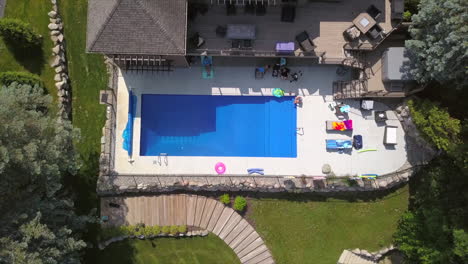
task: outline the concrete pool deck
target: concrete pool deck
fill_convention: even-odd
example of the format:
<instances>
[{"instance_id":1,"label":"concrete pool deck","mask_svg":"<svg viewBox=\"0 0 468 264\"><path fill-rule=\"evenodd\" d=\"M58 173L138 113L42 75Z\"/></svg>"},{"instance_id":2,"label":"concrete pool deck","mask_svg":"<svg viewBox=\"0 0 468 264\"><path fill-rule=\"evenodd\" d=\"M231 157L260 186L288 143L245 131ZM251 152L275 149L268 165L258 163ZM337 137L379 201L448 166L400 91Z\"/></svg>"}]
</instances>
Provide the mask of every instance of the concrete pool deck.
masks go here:
<instances>
[{"instance_id":1,"label":"concrete pool deck","mask_svg":"<svg viewBox=\"0 0 468 264\"><path fill-rule=\"evenodd\" d=\"M403 129L395 114L385 105L375 102L374 110L386 110L389 119L386 124L397 126L398 144L394 147L386 147L383 143L385 124L378 124L374 120L372 112L359 110L359 100L344 101L352 107L349 118L353 120L354 132L326 131L325 120L338 120L328 106L332 99L332 82L336 80L346 80L351 77L347 75L341 77L336 75L336 66L320 65L290 67L293 72L300 70L304 73L297 83L274 78L268 73L263 80L254 79L254 66L214 66L214 79L202 79L200 67L181 69L177 68L174 72L153 73L149 72L137 73L119 73L118 83L115 161L115 172L119 174L148 175L154 174L175 175L215 175L214 166L218 161L225 162L227 169L226 174L237 175L246 175L248 168L263 168L266 175L323 176L322 169L323 164L330 164L333 171L337 176L354 175L365 173L385 174L395 171L407 162L406 144ZM236 95L242 96L257 95L271 96L272 88L281 88L287 92L304 96L303 107L297 109L297 126L298 130L297 147L297 158L229 157L193 157L171 156L164 157L152 156L140 156L140 137L141 95L148 94ZM127 123L128 105L128 89L131 89L138 98L137 111L134 124L133 151L132 162L129 162L128 154L122 147L123 142L122 133ZM340 154L336 151L330 152L325 149L325 139L351 139L356 134L363 135L364 149L372 148L378 151L359 153L354 150Z\"/></svg>"}]
</instances>

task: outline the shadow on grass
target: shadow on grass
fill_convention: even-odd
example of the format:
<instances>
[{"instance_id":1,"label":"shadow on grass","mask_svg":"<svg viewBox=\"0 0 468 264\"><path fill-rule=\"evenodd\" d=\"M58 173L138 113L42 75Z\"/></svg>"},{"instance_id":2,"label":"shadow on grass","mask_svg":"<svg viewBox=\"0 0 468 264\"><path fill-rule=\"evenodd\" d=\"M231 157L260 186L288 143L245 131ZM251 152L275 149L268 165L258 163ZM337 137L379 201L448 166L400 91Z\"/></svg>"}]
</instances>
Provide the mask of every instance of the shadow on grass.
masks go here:
<instances>
[{"instance_id":1,"label":"shadow on grass","mask_svg":"<svg viewBox=\"0 0 468 264\"><path fill-rule=\"evenodd\" d=\"M132 239L125 239L125 240L111 244L105 249L101 251L98 250L97 249L93 259L86 259L86 263L109 263L130 264L135 263L134 259L136 254L136 250L133 242L132 244Z\"/></svg>"},{"instance_id":2,"label":"shadow on grass","mask_svg":"<svg viewBox=\"0 0 468 264\"><path fill-rule=\"evenodd\" d=\"M12 41L7 39L4 39L5 44L17 62L30 72L35 74L40 75L44 69L45 59L45 55L42 49L42 44L40 45L29 47L23 47Z\"/></svg>"}]
</instances>

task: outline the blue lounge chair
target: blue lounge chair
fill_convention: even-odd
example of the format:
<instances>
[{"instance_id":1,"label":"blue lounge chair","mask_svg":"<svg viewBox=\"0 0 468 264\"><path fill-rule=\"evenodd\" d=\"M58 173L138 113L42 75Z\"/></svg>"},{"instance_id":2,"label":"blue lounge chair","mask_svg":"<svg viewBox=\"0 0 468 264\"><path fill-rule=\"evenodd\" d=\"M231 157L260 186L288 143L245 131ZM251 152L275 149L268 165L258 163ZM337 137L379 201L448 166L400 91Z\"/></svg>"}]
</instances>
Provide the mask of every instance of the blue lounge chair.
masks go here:
<instances>
[{"instance_id":1,"label":"blue lounge chair","mask_svg":"<svg viewBox=\"0 0 468 264\"><path fill-rule=\"evenodd\" d=\"M352 147L352 141L350 140L333 139L330 139L326 140L326 148L329 149L336 150L351 149Z\"/></svg>"}]
</instances>

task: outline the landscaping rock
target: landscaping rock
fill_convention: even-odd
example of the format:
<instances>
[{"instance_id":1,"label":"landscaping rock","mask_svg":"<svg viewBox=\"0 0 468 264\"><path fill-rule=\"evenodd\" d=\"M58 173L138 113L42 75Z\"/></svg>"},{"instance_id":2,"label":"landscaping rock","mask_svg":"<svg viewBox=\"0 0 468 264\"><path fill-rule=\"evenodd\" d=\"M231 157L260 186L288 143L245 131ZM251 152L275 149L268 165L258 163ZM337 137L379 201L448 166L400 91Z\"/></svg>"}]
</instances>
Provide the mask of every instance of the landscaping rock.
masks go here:
<instances>
[{"instance_id":1,"label":"landscaping rock","mask_svg":"<svg viewBox=\"0 0 468 264\"><path fill-rule=\"evenodd\" d=\"M61 49L60 45L57 45L52 48L52 52L57 55L59 54Z\"/></svg>"},{"instance_id":2,"label":"landscaping rock","mask_svg":"<svg viewBox=\"0 0 468 264\"><path fill-rule=\"evenodd\" d=\"M62 76L59 74L55 74L54 79L54 81L58 82L62 81Z\"/></svg>"},{"instance_id":3,"label":"landscaping rock","mask_svg":"<svg viewBox=\"0 0 468 264\"><path fill-rule=\"evenodd\" d=\"M57 16L57 12L54 11L50 11L48 14L49 17L52 18L56 18Z\"/></svg>"},{"instance_id":4,"label":"landscaping rock","mask_svg":"<svg viewBox=\"0 0 468 264\"><path fill-rule=\"evenodd\" d=\"M58 25L54 23L50 23L48 26L49 29L51 30L55 30L59 29L59 25Z\"/></svg>"},{"instance_id":5,"label":"landscaping rock","mask_svg":"<svg viewBox=\"0 0 468 264\"><path fill-rule=\"evenodd\" d=\"M50 23L56 24L57 22L57 20L53 18L51 18L49 19Z\"/></svg>"},{"instance_id":6,"label":"landscaping rock","mask_svg":"<svg viewBox=\"0 0 468 264\"><path fill-rule=\"evenodd\" d=\"M60 31L56 30L52 30L50 33L51 36L56 36L60 34Z\"/></svg>"},{"instance_id":7,"label":"landscaping rock","mask_svg":"<svg viewBox=\"0 0 468 264\"><path fill-rule=\"evenodd\" d=\"M324 164L322 167L322 173L327 174L331 173L331 166L328 164Z\"/></svg>"},{"instance_id":8,"label":"landscaping rock","mask_svg":"<svg viewBox=\"0 0 468 264\"><path fill-rule=\"evenodd\" d=\"M388 183L385 179L380 179L378 183L379 187L383 188L387 187Z\"/></svg>"},{"instance_id":9,"label":"landscaping rock","mask_svg":"<svg viewBox=\"0 0 468 264\"><path fill-rule=\"evenodd\" d=\"M63 66L59 66L55 68L55 72L58 73L60 73L64 71L64 70Z\"/></svg>"},{"instance_id":10,"label":"landscaping rock","mask_svg":"<svg viewBox=\"0 0 468 264\"><path fill-rule=\"evenodd\" d=\"M56 44L58 43L58 37L54 35L51 36L51 39L55 45Z\"/></svg>"},{"instance_id":11,"label":"landscaping rock","mask_svg":"<svg viewBox=\"0 0 468 264\"><path fill-rule=\"evenodd\" d=\"M57 3L57 1L55 0L51 0L51 3L54 5L58 4Z\"/></svg>"},{"instance_id":12,"label":"landscaping rock","mask_svg":"<svg viewBox=\"0 0 468 264\"><path fill-rule=\"evenodd\" d=\"M52 67L56 67L60 65L61 61L61 60L60 56L55 56L53 60L50 65Z\"/></svg>"},{"instance_id":13,"label":"landscaping rock","mask_svg":"<svg viewBox=\"0 0 468 264\"><path fill-rule=\"evenodd\" d=\"M57 37L59 42L63 42L64 38L63 34L59 34Z\"/></svg>"}]
</instances>

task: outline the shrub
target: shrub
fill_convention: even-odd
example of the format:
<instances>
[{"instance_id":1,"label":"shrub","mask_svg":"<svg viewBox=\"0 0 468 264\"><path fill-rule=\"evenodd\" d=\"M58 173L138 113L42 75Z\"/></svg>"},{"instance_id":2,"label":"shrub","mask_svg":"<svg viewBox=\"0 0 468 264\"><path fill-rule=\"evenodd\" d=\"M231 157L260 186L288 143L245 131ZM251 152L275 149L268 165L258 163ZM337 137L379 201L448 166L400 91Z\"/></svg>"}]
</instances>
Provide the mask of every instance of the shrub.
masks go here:
<instances>
[{"instance_id":1,"label":"shrub","mask_svg":"<svg viewBox=\"0 0 468 264\"><path fill-rule=\"evenodd\" d=\"M122 234L126 235L131 236L135 235L136 231L136 226L128 225L130 226L122 226L120 227L122 232Z\"/></svg>"},{"instance_id":2,"label":"shrub","mask_svg":"<svg viewBox=\"0 0 468 264\"><path fill-rule=\"evenodd\" d=\"M170 226L163 226L161 230L163 232L161 233L168 234L170 233Z\"/></svg>"},{"instance_id":3,"label":"shrub","mask_svg":"<svg viewBox=\"0 0 468 264\"><path fill-rule=\"evenodd\" d=\"M42 37L34 32L30 25L18 19L2 18L4 19L0 19L0 33L6 41L10 41L17 45L21 47L28 47L39 46L42 41Z\"/></svg>"},{"instance_id":4,"label":"shrub","mask_svg":"<svg viewBox=\"0 0 468 264\"><path fill-rule=\"evenodd\" d=\"M153 232L153 227L151 226L146 226L144 227L142 232L145 237L151 236L154 235Z\"/></svg>"},{"instance_id":5,"label":"shrub","mask_svg":"<svg viewBox=\"0 0 468 264\"><path fill-rule=\"evenodd\" d=\"M38 85L42 87L44 87L43 83L39 76L36 75L31 73L25 72L1 72L0 75L0 83L6 86L8 86L14 82L16 82L20 84L25 84L33 86Z\"/></svg>"},{"instance_id":6,"label":"shrub","mask_svg":"<svg viewBox=\"0 0 468 264\"><path fill-rule=\"evenodd\" d=\"M412 13L408 10L404 12L403 15L403 20L408 22L411 21Z\"/></svg>"},{"instance_id":7,"label":"shrub","mask_svg":"<svg viewBox=\"0 0 468 264\"><path fill-rule=\"evenodd\" d=\"M179 230L178 226L174 225L170 226L170 228L169 233L173 235L176 235L178 232L178 228Z\"/></svg>"},{"instance_id":8,"label":"shrub","mask_svg":"<svg viewBox=\"0 0 468 264\"><path fill-rule=\"evenodd\" d=\"M240 212L244 210L247 204L247 202L245 198L241 196L237 196L235 199L233 208L237 211L239 211Z\"/></svg>"},{"instance_id":9,"label":"shrub","mask_svg":"<svg viewBox=\"0 0 468 264\"><path fill-rule=\"evenodd\" d=\"M156 225L157 226L153 226L151 227L152 233L152 235L156 236L157 235L161 233L161 227Z\"/></svg>"},{"instance_id":10,"label":"shrub","mask_svg":"<svg viewBox=\"0 0 468 264\"><path fill-rule=\"evenodd\" d=\"M220 196L219 201L225 205L229 205L230 203L230 198L229 194L224 194Z\"/></svg>"},{"instance_id":11,"label":"shrub","mask_svg":"<svg viewBox=\"0 0 468 264\"><path fill-rule=\"evenodd\" d=\"M187 226L185 225L180 225L182 226L178 226L178 232L181 233L186 233L187 231Z\"/></svg>"},{"instance_id":12,"label":"shrub","mask_svg":"<svg viewBox=\"0 0 468 264\"><path fill-rule=\"evenodd\" d=\"M439 106L439 105L428 100L421 100L409 100L408 103L412 118L424 138L439 149L447 151L455 144L460 141L459 136L461 129L460 121L457 119L451 118L447 110Z\"/></svg>"}]
</instances>

